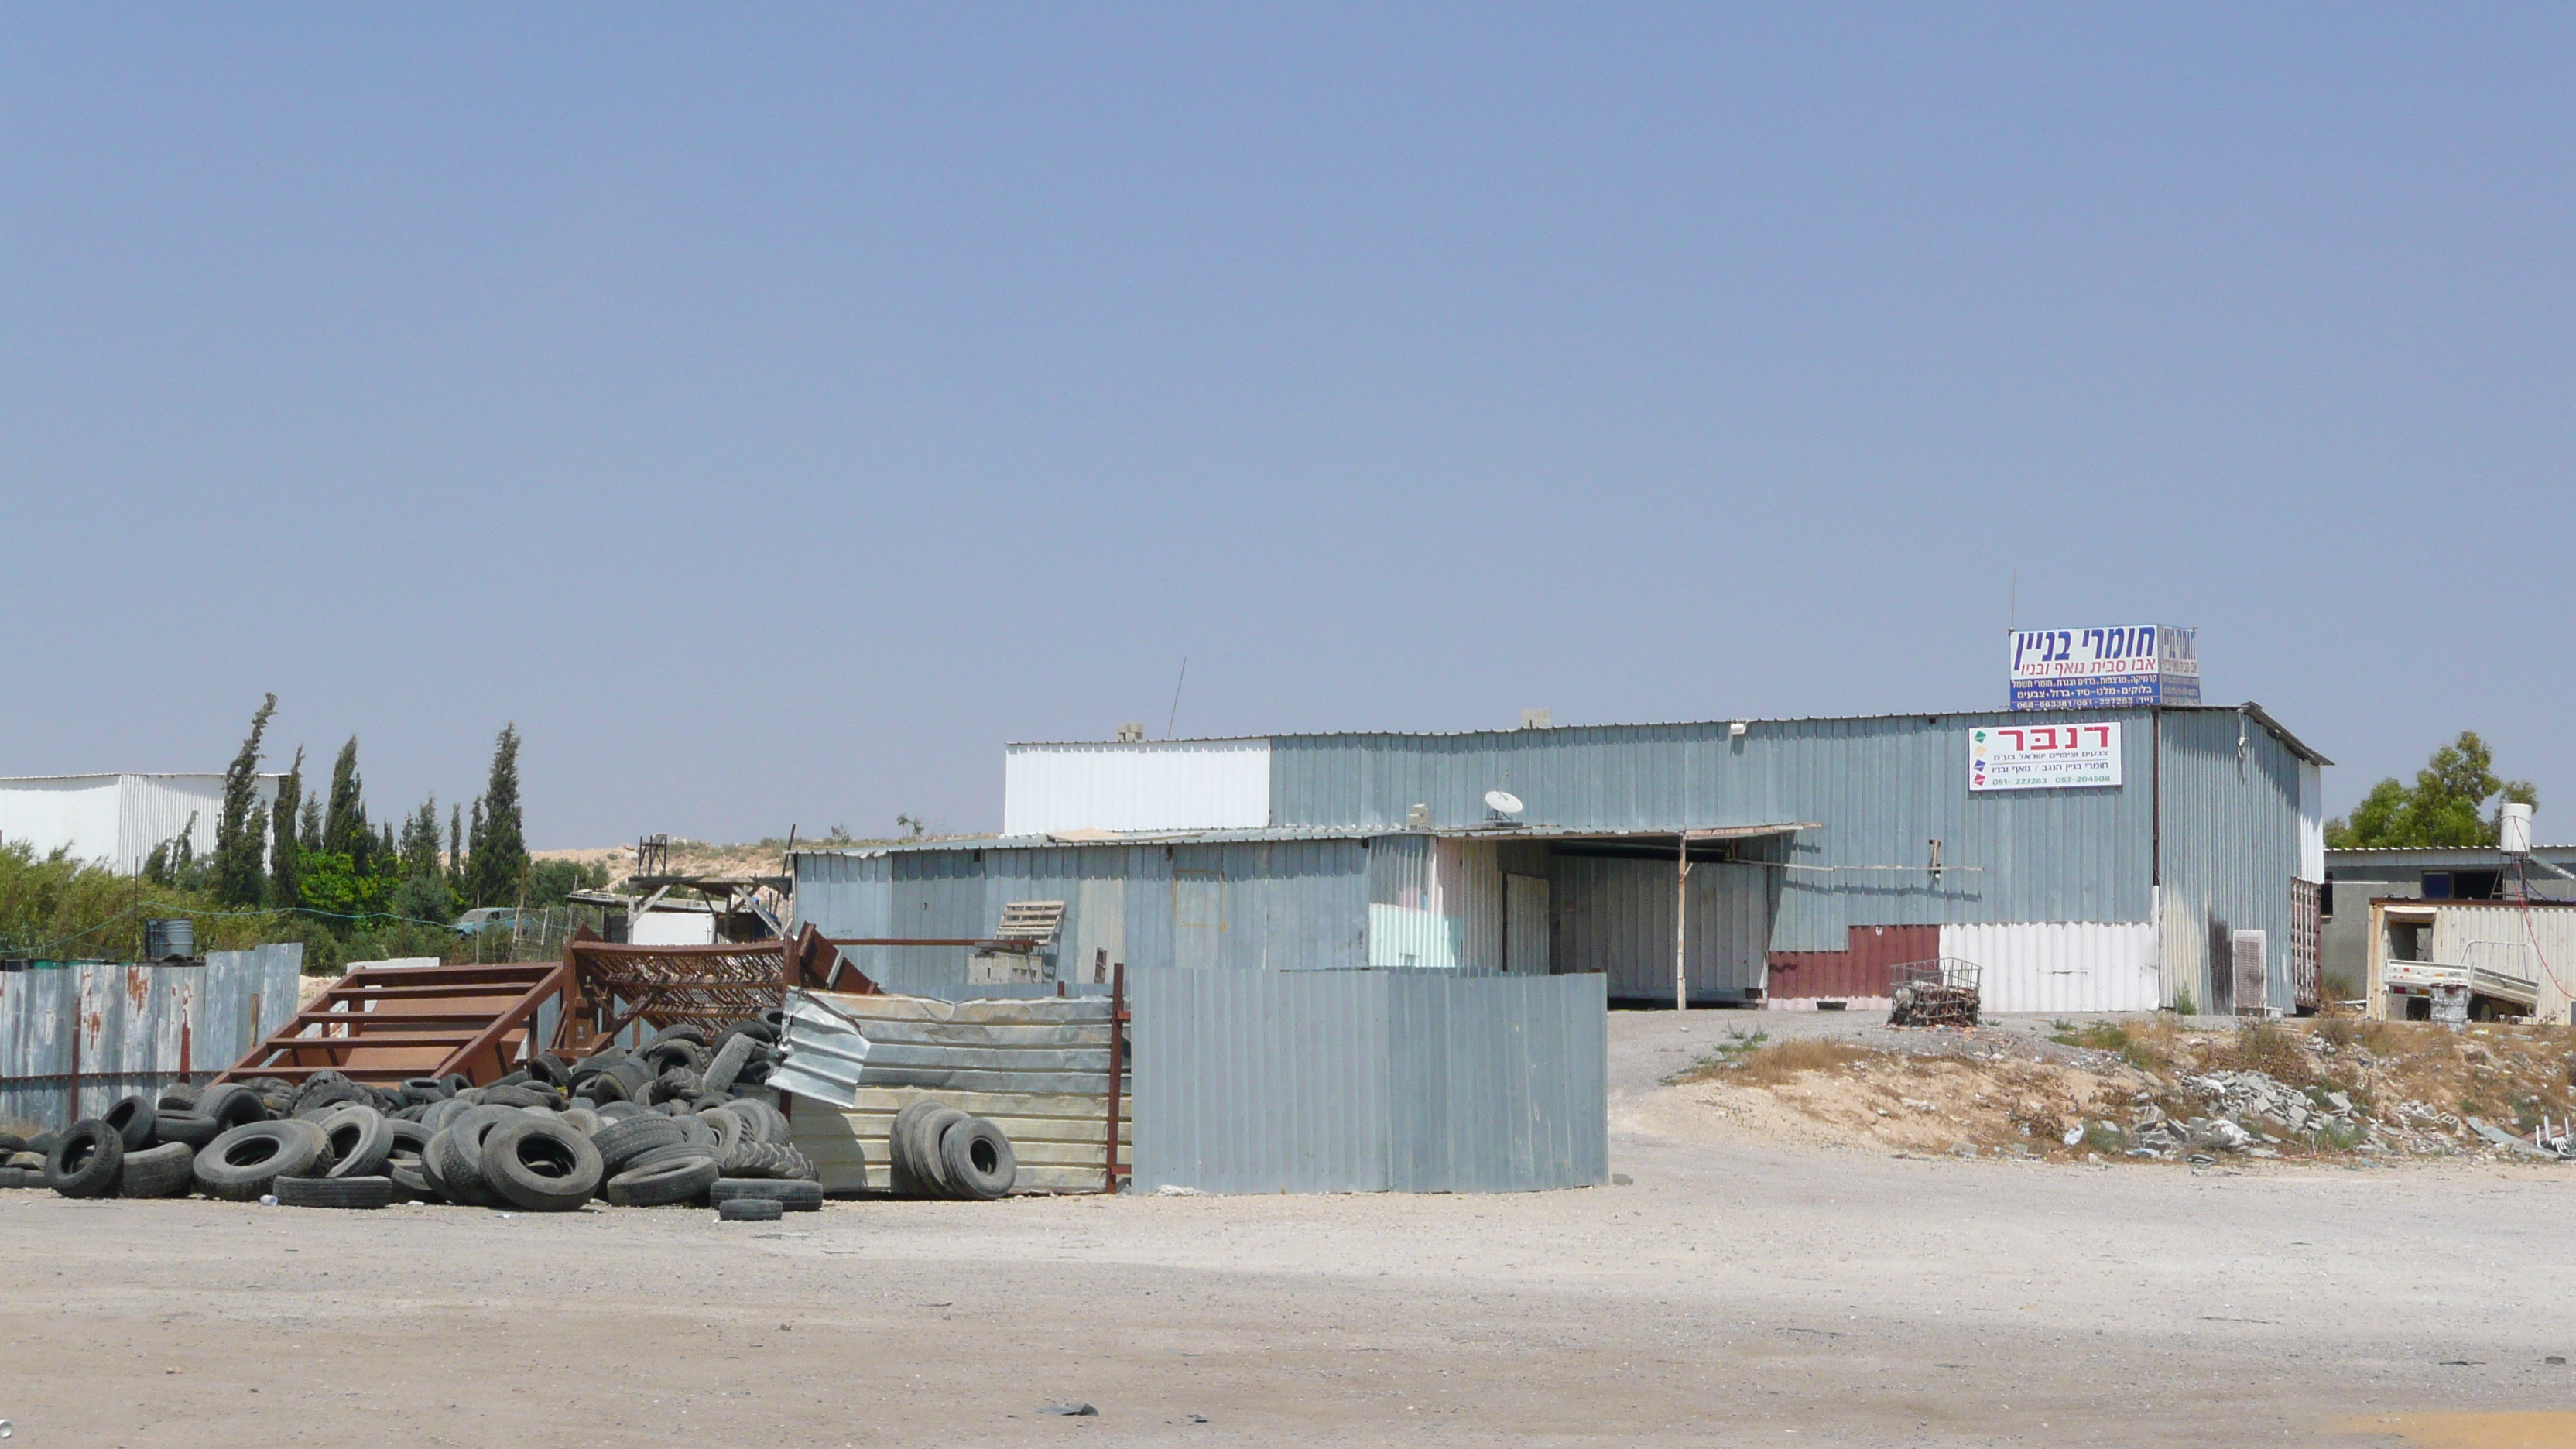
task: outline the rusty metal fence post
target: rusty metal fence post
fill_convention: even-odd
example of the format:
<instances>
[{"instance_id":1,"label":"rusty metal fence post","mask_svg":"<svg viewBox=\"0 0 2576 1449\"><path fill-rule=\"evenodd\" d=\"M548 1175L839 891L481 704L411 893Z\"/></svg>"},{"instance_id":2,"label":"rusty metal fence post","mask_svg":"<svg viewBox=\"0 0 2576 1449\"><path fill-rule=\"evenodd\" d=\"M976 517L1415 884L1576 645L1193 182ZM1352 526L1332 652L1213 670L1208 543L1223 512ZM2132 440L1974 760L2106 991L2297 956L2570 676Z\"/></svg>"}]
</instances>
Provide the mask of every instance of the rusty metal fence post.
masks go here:
<instances>
[{"instance_id":1,"label":"rusty metal fence post","mask_svg":"<svg viewBox=\"0 0 2576 1449\"><path fill-rule=\"evenodd\" d=\"M1125 965L1121 961L1112 968L1112 993L1111 998L1105 1166L1103 1194L1115 1194L1118 1189L1119 1167L1121 1094L1124 1059L1125 1027L1129 1017L1124 991Z\"/></svg>"}]
</instances>

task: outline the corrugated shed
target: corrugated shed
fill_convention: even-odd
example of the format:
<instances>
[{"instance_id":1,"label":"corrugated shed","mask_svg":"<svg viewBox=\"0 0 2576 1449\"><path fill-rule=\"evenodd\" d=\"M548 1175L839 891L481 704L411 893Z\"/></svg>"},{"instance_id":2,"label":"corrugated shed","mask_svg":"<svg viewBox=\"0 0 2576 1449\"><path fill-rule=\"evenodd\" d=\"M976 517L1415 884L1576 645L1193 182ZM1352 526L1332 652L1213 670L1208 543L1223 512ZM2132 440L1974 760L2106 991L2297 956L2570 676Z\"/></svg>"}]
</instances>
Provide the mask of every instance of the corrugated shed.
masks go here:
<instances>
[{"instance_id":1,"label":"corrugated shed","mask_svg":"<svg viewBox=\"0 0 2576 1449\"><path fill-rule=\"evenodd\" d=\"M2188 989L2203 1010L2235 1009L2224 968L2232 930L2263 929L2270 940L2268 1002L2242 1005L2288 1011L2294 1004L2286 946L2291 934L2291 882L2303 867L2298 753L2260 720L2233 711L2165 711L2158 787L2161 805L2163 927L2160 940L2167 991Z\"/></svg>"},{"instance_id":2,"label":"corrugated shed","mask_svg":"<svg viewBox=\"0 0 2576 1449\"><path fill-rule=\"evenodd\" d=\"M269 1033L281 1028L297 1009L302 946L295 943L209 954L203 965L148 965L90 962L49 969L0 973L0 1116L54 1128L103 1110L124 1096L155 1089L186 1074L202 1079L231 1066ZM69 1073L81 1074L76 1105Z\"/></svg>"},{"instance_id":3,"label":"corrugated shed","mask_svg":"<svg viewBox=\"0 0 2576 1449\"><path fill-rule=\"evenodd\" d=\"M1668 1002L1672 999L1675 932L1676 865L1655 860L1561 856L1554 858L1551 891L1556 923L1551 962L1558 972L1603 972L1611 998ZM1763 986L1768 939L1770 870L1744 863L1695 862L1690 876L1689 983L1693 1001L1732 1002L1752 999Z\"/></svg>"},{"instance_id":4,"label":"corrugated shed","mask_svg":"<svg viewBox=\"0 0 2576 1449\"><path fill-rule=\"evenodd\" d=\"M1483 792L1501 787L1520 795L1533 828L1664 830L1793 820L1822 822L1823 832L1802 832L1794 859L1803 864L1904 867L1824 875L1801 871L1786 904L1782 949L1838 949L1842 924L1939 924L1947 921L2146 920L2150 914L2153 744L2149 710L2111 710L2085 716L2124 723L2122 788L1972 793L1967 784L1967 731L2013 718L1992 713L1753 723L1742 738L1717 724L1552 729L1449 736L1361 735L1283 736L1272 739L1272 817L1277 826L1403 827L1409 805L1425 804L1435 828L1467 828L1483 820ZM1943 841L1944 876L1921 872L1932 839Z\"/></svg>"},{"instance_id":5,"label":"corrugated shed","mask_svg":"<svg viewBox=\"0 0 2576 1449\"><path fill-rule=\"evenodd\" d=\"M2153 1011L2161 1004L2162 981L2156 929L2147 923L2033 923L2009 925L1978 924L1940 927L1938 955L1975 963L1980 969L1981 1009L1989 1013L2088 1013Z\"/></svg>"},{"instance_id":6,"label":"corrugated shed","mask_svg":"<svg viewBox=\"0 0 2576 1449\"><path fill-rule=\"evenodd\" d=\"M1606 1180L1606 1006L1599 977L1520 978L1460 972L1371 971L1322 973L1143 973L1131 981L1136 1068L1135 1186L1142 1192L1173 1184L1212 1192L1505 1191L1596 1184Z\"/></svg>"},{"instance_id":7,"label":"corrugated shed","mask_svg":"<svg viewBox=\"0 0 2576 1449\"><path fill-rule=\"evenodd\" d=\"M1005 834L1083 830L1133 830L1257 828L1269 825L1269 741L1257 740L1070 744L1016 744L1006 751Z\"/></svg>"},{"instance_id":8,"label":"corrugated shed","mask_svg":"<svg viewBox=\"0 0 2576 1449\"><path fill-rule=\"evenodd\" d=\"M1944 954L1941 944L1942 928L1929 926L1870 926L1850 930L1845 951L1773 951L1768 956L1767 1000L1882 999L1889 996L1891 966L1931 960Z\"/></svg>"}]
</instances>

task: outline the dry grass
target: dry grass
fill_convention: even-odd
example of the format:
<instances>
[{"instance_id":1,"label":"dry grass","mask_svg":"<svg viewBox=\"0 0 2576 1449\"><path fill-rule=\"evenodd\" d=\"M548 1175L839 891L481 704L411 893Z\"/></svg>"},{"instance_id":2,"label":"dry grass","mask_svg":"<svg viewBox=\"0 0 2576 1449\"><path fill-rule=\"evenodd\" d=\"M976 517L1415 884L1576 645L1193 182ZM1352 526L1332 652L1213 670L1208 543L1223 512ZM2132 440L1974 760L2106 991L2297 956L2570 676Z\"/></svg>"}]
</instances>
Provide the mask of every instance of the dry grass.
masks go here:
<instances>
[{"instance_id":1,"label":"dry grass","mask_svg":"<svg viewBox=\"0 0 2576 1449\"><path fill-rule=\"evenodd\" d=\"M1875 1061L1890 1055L1886 1052L1839 1041L1811 1039L1782 1042L1760 1048L1743 1056L1738 1065L1722 1068L1728 1080L1750 1085L1775 1086L1784 1084L1803 1073L1845 1069L1864 1061Z\"/></svg>"}]
</instances>

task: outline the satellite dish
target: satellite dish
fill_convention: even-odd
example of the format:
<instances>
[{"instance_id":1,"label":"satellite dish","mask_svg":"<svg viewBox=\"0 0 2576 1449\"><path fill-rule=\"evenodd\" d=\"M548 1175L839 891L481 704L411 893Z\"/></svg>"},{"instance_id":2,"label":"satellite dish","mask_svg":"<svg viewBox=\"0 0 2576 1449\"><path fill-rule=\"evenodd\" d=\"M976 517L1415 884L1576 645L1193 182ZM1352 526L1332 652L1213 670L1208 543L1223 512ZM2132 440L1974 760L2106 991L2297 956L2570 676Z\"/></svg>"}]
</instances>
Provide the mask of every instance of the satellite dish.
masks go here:
<instances>
[{"instance_id":1,"label":"satellite dish","mask_svg":"<svg viewBox=\"0 0 2576 1449\"><path fill-rule=\"evenodd\" d=\"M1483 798L1489 809L1498 815L1518 815L1524 808L1524 804L1515 794L1501 790L1487 791Z\"/></svg>"}]
</instances>

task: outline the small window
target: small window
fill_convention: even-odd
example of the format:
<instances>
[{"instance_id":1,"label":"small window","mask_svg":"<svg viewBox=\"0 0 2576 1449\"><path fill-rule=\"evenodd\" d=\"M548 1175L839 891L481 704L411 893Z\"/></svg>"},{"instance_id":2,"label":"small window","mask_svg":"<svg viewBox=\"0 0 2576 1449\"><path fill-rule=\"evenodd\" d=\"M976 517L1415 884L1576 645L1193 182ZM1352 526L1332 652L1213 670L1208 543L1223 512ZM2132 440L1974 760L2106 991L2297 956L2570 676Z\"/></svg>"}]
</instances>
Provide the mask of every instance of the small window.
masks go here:
<instances>
[{"instance_id":1,"label":"small window","mask_svg":"<svg viewBox=\"0 0 2576 1449\"><path fill-rule=\"evenodd\" d=\"M2452 873L2452 898L2464 900L2489 900L2499 897L2500 871L2456 871Z\"/></svg>"},{"instance_id":2,"label":"small window","mask_svg":"<svg viewBox=\"0 0 2576 1449\"><path fill-rule=\"evenodd\" d=\"M2453 878L2450 872L2424 872L2421 878L2422 898L2440 900L2453 898Z\"/></svg>"},{"instance_id":3,"label":"small window","mask_svg":"<svg viewBox=\"0 0 2576 1449\"><path fill-rule=\"evenodd\" d=\"M2318 892L2319 915L2321 920L2333 920L2335 909L2335 875L2333 871L2328 870Z\"/></svg>"}]
</instances>

